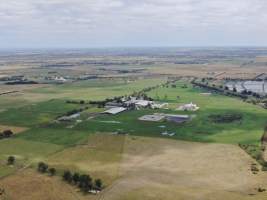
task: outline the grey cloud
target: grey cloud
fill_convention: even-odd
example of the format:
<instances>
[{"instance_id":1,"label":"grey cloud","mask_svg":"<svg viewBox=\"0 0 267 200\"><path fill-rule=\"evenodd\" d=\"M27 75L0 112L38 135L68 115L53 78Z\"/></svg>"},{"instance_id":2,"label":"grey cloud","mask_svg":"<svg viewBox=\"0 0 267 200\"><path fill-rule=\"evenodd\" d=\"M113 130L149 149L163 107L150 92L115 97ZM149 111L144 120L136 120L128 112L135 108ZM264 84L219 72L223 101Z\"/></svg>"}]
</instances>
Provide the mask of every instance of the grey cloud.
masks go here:
<instances>
[{"instance_id":1,"label":"grey cloud","mask_svg":"<svg viewBox=\"0 0 267 200\"><path fill-rule=\"evenodd\" d=\"M5 32L12 32L14 40L25 37L25 41L30 37L43 36L45 41L51 37L60 38L60 34L65 34L64 38L72 38L74 32L77 37L91 41L103 40L103 42L108 41L109 38L114 39L114 45L119 40L130 44L139 42L135 40L142 38L142 41L148 41L148 46L151 35L159 40L163 40L165 35L175 41L186 40L194 42L199 35L214 35L214 38L222 37L222 31L228 36L232 34L233 42L243 30L252 33L248 41L254 38L264 40L263 33L267 33L267 1L263 0L156 0L7 0L0 0L0 28L5 28ZM0 32L0 40L6 36ZM24 37L17 37L20 33Z\"/></svg>"}]
</instances>

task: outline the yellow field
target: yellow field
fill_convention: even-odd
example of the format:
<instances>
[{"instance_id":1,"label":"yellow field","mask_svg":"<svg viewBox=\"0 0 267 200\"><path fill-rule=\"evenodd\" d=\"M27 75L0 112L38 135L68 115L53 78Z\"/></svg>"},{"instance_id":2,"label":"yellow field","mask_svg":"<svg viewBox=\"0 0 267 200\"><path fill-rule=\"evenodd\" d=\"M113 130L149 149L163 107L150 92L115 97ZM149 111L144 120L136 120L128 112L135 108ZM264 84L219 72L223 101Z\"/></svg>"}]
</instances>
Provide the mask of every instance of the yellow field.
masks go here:
<instances>
[{"instance_id":1,"label":"yellow field","mask_svg":"<svg viewBox=\"0 0 267 200\"><path fill-rule=\"evenodd\" d=\"M242 150L238 146L223 144L210 144L186 142L165 139L110 135L108 134L97 134L90 136L86 144L66 149L51 156L46 160L50 166L54 166L59 169L70 169L74 171L78 170L83 172L87 172L95 178L102 178L106 188L98 195L87 195L85 198L76 188L65 183L58 177L51 178L45 175L41 175L31 170L20 171L15 174L0 180L0 187L5 188L8 198L12 200L20 199L24 200L33 199L43 200L54 199L74 200L78 199L99 200L134 200L138 199L147 200L171 200L175 199L196 200L201 199L214 200L222 200L226 199L231 200L261 200L267 197L267 192L260 193L256 190L260 187L267 188L267 174L263 172L254 175L250 170L250 165L255 162Z\"/></svg>"},{"instance_id":2,"label":"yellow field","mask_svg":"<svg viewBox=\"0 0 267 200\"><path fill-rule=\"evenodd\" d=\"M93 177L102 179L106 185L110 185L112 183L118 178L119 168L121 161L123 153L123 148L124 144L125 136L117 136L106 134L97 134L89 137L87 144L81 145L71 148L65 150L55 154L48 159L48 163L59 168L66 169L70 169L73 171L82 171L88 173Z\"/></svg>"},{"instance_id":3,"label":"yellow field","mask_svg":"<svg viewBox=\"0 0 267 200\"><path fill-rule=\"evenodd\" d=\"M5 193L0 198L2 200L57 200L81 200L86 199L81 193L77 192L75 188L65 183L59 178L55 177L51 177L44 175L39 174L32 170L26 170L16 174L12 176L7 177L0 182L0 188L5 189Z\"/></svg>"}]
</instances>

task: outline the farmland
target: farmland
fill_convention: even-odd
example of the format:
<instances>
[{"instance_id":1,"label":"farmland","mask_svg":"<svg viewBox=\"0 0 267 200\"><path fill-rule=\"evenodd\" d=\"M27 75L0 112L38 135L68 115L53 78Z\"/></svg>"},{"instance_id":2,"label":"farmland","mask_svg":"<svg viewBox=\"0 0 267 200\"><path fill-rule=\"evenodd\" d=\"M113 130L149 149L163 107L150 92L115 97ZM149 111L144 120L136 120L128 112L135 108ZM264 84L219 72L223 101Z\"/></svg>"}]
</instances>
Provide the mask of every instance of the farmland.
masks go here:
<instances>
[{"instance_id":1,"label":"farmland","mask_svg":"<svg viewBox=\"0 0 267 200\"><path fill-rule=\"evenodd\" d=\"M267 123L267 111L258 104L252 104L241 99L194 86L191 81L206 76L208 81L213 76L215 81L222 81L222 76L215 80L215 76L227 71L223 76L239 78L244 75L246 78L255 76L262 70L261 65L254 70L245 65L241 70L238 65L248 60L243 58L229 61L223 60L209 59L209 64L205 65L201 61L182 60L161 56L154 58L147 56L138 61L138 66L134 61L135 57L126 58L106 56L91 58L90 63L105 63L104 67L96 64L88 68L82 64L78 67L56 67L52 69L44 67L43 61L41 66L33 68L30 64L24 68L4 69L3 74L15 74L23 70L24 77L41 83L34 85L8 85L0 82L0 91L4 93L0 98L0 133L10 129L14 134L8 138L0 138L0 189L4 187L6 199L59 199L120 199L132 200L137 199L173 199L173 195L181 199L251 199L256 200L266 198L266 192L258 192L258 188L267 188L267 173L261 170L264 163L259 163L254 159L261 150L260 141ZM103 182L103 190L97 195L84 195L77 187L62 181L61 175L67 170L73 173L88 174L95 179L100 178ZM109 107L101 106L101 102L120 103L121 98L140 94L158 104L164 104L168 106L155 109L149 107L133 108L117 114L103 114ZM171 115L188 116L189 120L179 123L164 119L159 121L140 121L141 116L156 114L163 115ZM56 169L56 175L41 174L35 169L41 161ZM177 108L192 102L200 108L195 111L185 111ZM77 64L78 60L88 59L88 57L73 57L68 58L68 62ZM66 78L66 82L56 83L52 74ZM11 166L6 164L9 156L15 156L15 164ZM47 66L51 67L59 59L49 57ZM241 149L241 145L248 145L248 152ZM117 66L123 59L127 66ZM251 169L252 164L258 171L253 173ZM5 94L6 90L19 92ZM157 64L147 64L151 60ZM39 192L29 193L35 189ZM64 116L66 120L59 120ZM48 193L47 198L43 197Z\"/></svg>"}]
</instances>

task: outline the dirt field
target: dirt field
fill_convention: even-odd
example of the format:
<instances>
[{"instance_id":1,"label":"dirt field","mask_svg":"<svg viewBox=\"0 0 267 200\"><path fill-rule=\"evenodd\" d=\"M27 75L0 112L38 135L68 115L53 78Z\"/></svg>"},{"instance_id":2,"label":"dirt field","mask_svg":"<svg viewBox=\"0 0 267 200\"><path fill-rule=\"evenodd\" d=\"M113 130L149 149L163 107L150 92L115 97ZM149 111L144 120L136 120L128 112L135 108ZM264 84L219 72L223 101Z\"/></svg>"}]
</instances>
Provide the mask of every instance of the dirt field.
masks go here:
<instances>
[{"instance_id":1,"label":"dirt field","mask_svg":"<svg viewBox=\"0 0 267 200\"><path fill-rule=\"evenodd\" d=\"M62 199L67 200L81 199L96 200L134 200L138 199L147 200L172 200L176 199L191 200L222 200L226 199L231 200L261 200L267 198L267 192L260 193L256 190L260 187L267 188L267 173L261 172L255 175L250 171L250 166L254 162L245 152L235 145L194 143L165 139L125 136L118 136L106 135L107 139L105 141L105 135L90 136L88 144L67 149L49 158L48 163L68 167L75 165L74 168L90 172L94 177L100 171L108 171L107 176L100 177L108 180L108 187L99 195L95 196L93 195L83 196L74 188L64 183L57 177L52 178L38 174L32 171L27 170L5 178L0 181L0 188L4 187L6 190L7 199L14 199L27 200L31 199L46 200ZM123 145L122 158L117 157L120 153Z\"/></svg>"},{"instance_id":2,"label":"dirt field","mask_svg":"<svg viewBox=\"0 0 267 200\"><path fill-rule=\"evenodd\" d=\"M254 161L237 146L220 144L208 144L192 143L160 139L136 138L127 138L124 150L124 159L121 168L121 178L103 192L100 199L116 200L137 199L147 200L158 199L214 199L218 200L229 199L262 199L263 195L267 197L264 193L259 194L254 188L267 186L267 174L260 173L257 175L253 175L250 170L250 165Z\"/></svg>"}]
</instances>

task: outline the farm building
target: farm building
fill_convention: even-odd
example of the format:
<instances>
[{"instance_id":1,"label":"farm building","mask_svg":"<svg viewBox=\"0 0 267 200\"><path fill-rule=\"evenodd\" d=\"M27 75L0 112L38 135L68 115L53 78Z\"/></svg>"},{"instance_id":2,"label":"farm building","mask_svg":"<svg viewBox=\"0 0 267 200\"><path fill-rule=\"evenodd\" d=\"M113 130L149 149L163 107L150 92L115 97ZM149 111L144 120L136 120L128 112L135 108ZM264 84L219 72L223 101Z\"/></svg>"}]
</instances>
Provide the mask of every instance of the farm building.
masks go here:
<instances>
[{"instance_id":1,"label":"farm building","mask_svg":"<svg viewBox=\"0 0 267 200\"><path fill-rule=\"evenodd\" d=\"M188 104L185 104L179 107L178 110L187 111L196 111L200 108L195 104L193 104L192 102Z\"/></svg>"},{"instance_id":2,"label":"farm building","mask_svg":"<svg viewBox=\"0 0 267 200\"><path fill-rule=\"evenodd\" d=\"M69 116L64 116L59 118L58 121L70 121L79 117L80 117L80 113L77 113L73 114Z\"/></svg>"},{"instance_id":3,"label":"farm building","mask_svg":"<svg viewBox=\"0 0 267 200\"><path fill-rule=\"evenodd\" d=\"M169 104L167 103L160 103L162 104L158 103L153 103L155 102L151 103L151 108L154 109L166 108Z\"/></svg>"},{"instance_id":4,"label":"farm building","mask_svg":"<svg viewBox=\"0 0 267 200\"><path fill-rule=\"evenodd\" d=\"M146 121L157 122L162 120L166 117L163 115L159 115L153 114L155 115L145 115L139 118L138 119L142 121Z\"/></svg>"},{"instance_id":5,"label":"farm building","mask_svg":"<svg viewBox=\"0 0 267 200\"><path fill-rule=\"evenodd\" d=\"M165 114L166 120L169 121L177 123L182 123L187 121L190 120L190 116L186 115L179 115Z\"/></svg>"},{"instance_id":6,"label":"farm building","mask_svg":"<svg viewBox=\"0 0 267 200\"><path fill-rule=\"evenodd\" d=\"M63 83L67 81L64 77L55 77L55 79L54 80L58 82L62 82Z\"/></svg>"},{"instance_id":7,"label":"farm building","mask_svg":"<svg viewBox=\"0 0 267 200\"><path fill-rule=\"evenodd\" d=\"M137 107L146 107L148 106L153 102L151 101L146 100L138 99L135 97L131 97L131 99L127 101L124 102L124 103L126 106L133 105L133 104Z\"/></svg>"},{"instance_id":8,"label":"farm building","mask_svg":"<svg viewBox=\"0 0 267 200\"><path fill-rule=\"evenodd\" d=\"M124 108L125 107L115 107L113 108L112 108L108 110L107 110L103 113L110 114L114 115L122 112L128 109Z\"/></svg>"},{"instance_id":9,"label":"farm building","mask_svg":"<svg viewBox=\"0 0 267 200\"><path fill-rule=\"evenodd\" d=\"M182 123L187 121L190 120L190 116L188 115L179 115L169 114L159 113L155 113L152 115L145 115L139 118L138 119L142 121L145 121L158 122L164 119L167 119L165 120L173 122L178 123Z\"/></svg>"},{"instance_id":10,"label":"farm building","mask_svg":"<svg viewBox=\"0 0 267 200\"><path fill-rule=\"evenodd\" d=\"M137 100L135 103L136 106L145 107L149 106L152 102L153 101L141 100Z\"/></svg>"},{"instance_id":11,"label":"farm building","mask_svg":"<svg viewBox=\"0 0 267 200\"><path fill-rule=\"evenodd\" d=\"M108 108L121 107L124 105L121 103L113 102L109 102L105 104L105 107Z\"/></svg>"}]
</instances>

